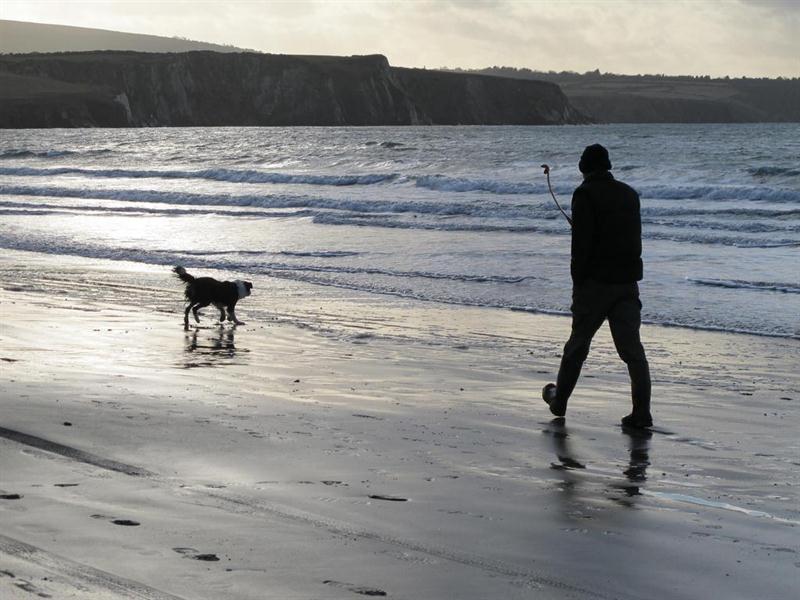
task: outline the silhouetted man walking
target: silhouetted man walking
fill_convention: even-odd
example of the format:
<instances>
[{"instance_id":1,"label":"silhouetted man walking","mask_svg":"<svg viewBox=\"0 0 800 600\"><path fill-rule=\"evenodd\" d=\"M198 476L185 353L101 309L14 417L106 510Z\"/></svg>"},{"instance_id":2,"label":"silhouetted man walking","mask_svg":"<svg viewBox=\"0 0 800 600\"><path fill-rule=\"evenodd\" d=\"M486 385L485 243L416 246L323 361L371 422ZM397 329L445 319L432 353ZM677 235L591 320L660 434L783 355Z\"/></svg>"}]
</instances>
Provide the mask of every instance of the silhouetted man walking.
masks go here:
<instances>
[{"instance_id":1,"label":"silhouetted man walking","mask_svg":"<svg viewBox=\"0 0 800 600\"><path fill-rule=\"evenodd\" d=\"M637 282L642 279L640 201L636 191L613 177L610 171L612 167L607 150L597 143L584 149L578 166L585 180L574 192L572 200L572 219L571 272L573 283L571 336L565 345L556 383L545 385L542 394L552 413L560 417L565 415L568 400L574 389L594 335L607 318L618 354L627 365L631 381L633 411L622 419L622 425L630 427L648 427L652 425L650 410L651 384L647 359L639 337L641 304Z\"/></svg>"}]
</instances>

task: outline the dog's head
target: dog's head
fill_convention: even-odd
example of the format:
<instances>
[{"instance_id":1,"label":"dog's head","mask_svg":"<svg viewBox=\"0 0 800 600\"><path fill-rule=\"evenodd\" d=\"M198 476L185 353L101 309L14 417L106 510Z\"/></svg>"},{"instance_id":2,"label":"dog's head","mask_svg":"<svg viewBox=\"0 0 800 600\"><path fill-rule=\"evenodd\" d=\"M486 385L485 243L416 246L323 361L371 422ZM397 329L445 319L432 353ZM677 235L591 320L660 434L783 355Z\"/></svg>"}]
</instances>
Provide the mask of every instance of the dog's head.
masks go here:
<instances>
[{"instance_id":1,"label":"dog's head","mask_svg":"<svg viewBox=\"0 0 800 600\"><path fill-rule=\"evenodd\" d=\"M253 285L252 283L248 281L236 280L235 283L237 287L238 294L239 300L250 295Z\"/></svg>"}]
</instances>

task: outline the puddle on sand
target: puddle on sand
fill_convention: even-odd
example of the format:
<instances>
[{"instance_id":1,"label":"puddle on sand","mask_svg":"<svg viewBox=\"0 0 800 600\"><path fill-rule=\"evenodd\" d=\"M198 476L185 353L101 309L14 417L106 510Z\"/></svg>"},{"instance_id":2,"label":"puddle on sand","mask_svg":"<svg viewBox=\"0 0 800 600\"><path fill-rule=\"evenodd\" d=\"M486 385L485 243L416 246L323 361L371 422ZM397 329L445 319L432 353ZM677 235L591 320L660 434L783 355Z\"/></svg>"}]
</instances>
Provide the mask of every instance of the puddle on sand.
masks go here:
<instances>
[{"instance_id":1,"label":"puddle on sand","mask_svg":"<svg viewBox=\"0 0 800 600\"><path fill-rule=\"evenodd\" d=\"M723 502L717 502L684 494L660 492L645 490L639 491L643 495L669 500L693 504L710 508L715 508L742 513L753 517L770 519L778 522L795 525L800 525L799 521L777 517L769 513L761 511L749 509Z\"/></svg>"}]
</instances>

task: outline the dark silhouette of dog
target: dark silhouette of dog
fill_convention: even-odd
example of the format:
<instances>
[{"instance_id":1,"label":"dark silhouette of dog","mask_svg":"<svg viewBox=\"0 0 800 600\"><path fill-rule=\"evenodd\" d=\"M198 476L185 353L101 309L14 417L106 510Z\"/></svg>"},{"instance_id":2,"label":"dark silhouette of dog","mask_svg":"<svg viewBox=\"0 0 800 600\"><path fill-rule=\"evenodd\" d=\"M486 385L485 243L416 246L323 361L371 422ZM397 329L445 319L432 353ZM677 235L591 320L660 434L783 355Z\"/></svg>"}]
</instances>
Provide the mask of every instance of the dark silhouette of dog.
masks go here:
<instances>
[{"instance_id":1,"label":"dark silhouette of dog","mask_svg":"<svg viewBox=\"0 0 800 600\"><path fill-rule=\"evenodd\" d=\"M181 266L177 266L172 270L178 278L186 284L185 291L185 297L187 301L184 318L184 327L188 330L189 322L189 312L191 311L196 322L199 323L198 310L213 304L220 312L220 324L227 319L237 325L245 324L235 316L235 306L239 300L250 295L253 287L252 282L239 280L231 281L219 281L210 277L195 277L191 275Z\"/></svg>"}]
</instances>

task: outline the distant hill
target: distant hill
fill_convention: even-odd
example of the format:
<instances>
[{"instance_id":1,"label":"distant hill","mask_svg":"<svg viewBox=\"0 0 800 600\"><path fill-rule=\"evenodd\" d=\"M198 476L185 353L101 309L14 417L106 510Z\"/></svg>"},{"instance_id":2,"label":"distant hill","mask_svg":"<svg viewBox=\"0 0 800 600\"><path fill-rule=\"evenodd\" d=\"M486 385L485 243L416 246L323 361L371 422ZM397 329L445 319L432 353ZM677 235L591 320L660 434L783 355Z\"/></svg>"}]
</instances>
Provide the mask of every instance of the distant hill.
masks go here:
<instances>
[{"instance_id":1,"label":"distant hill","mask_svg":"<svg viewBox=\"0 0 800 600\"><path fill-rule=\"evenodd\" d=\"M722 78L652 75L627 75L605 74L598 71L581 74L570 72L544 72L506 67L494 67L486 69L465 71L452 68L453 72L477 73L494 76L549 81L560 86L573 106L594 120L607 123L700 122L800 122L800 79L782 79Z\"/></svg>"},{"instance_id":2,"label":"distant hill","mask_svg":"<svg viewBox=\"0 0 800 600\"><path fill-rule=\"evenodd\" d=\"M97 29L6 20L0 20L0 53L39 53L107 50L116 50L146 52L183 52L199 50L207 50L219 52L240 52L245 50L240 48L177 38L127 33Z\"/></svg>"},{"instance_id":3,"label":"distant hill","mask_svg":"<svg viewBox=\"0 0 800 600\"><path fill-rule=\"evenodd\" d=\"M570 105L560 88L554 83L479 75L393 68L382 55L343 57L276 55L252 53L185 52L181 53L101 52L0 55L0 128L83 127L325 125L371 125L490 124L549 125L587 122L586 118Z\"/></svg>"}]
</instances>

